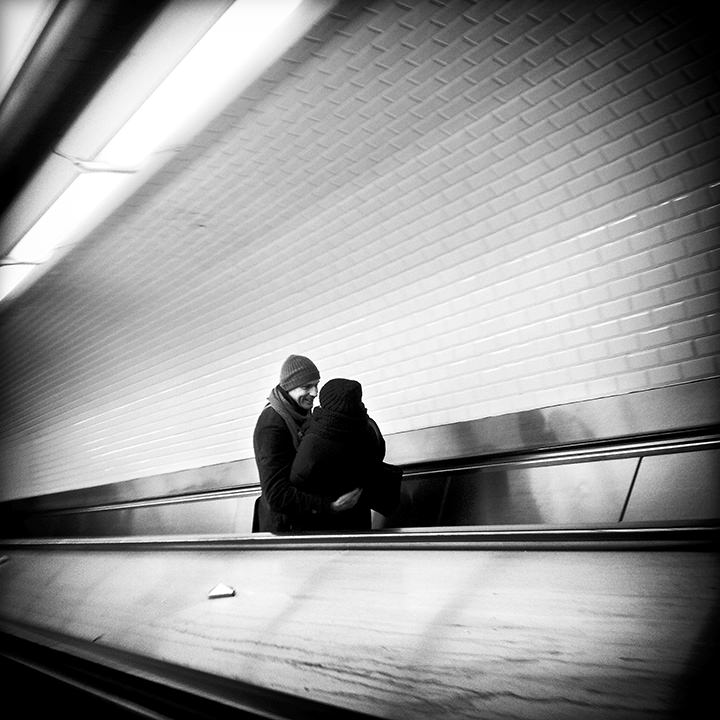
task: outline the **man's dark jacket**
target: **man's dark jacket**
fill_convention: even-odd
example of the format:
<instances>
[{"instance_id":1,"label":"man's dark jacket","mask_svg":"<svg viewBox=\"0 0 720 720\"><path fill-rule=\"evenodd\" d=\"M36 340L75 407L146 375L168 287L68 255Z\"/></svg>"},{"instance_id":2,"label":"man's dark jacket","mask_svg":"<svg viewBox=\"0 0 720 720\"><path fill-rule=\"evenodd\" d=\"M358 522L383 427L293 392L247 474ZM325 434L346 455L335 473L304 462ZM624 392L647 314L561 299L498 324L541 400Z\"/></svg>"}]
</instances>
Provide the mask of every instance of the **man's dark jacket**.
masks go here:
<instances>
[{"instance_id":1,"label":"man's dark jacket","mask_svg":"<svg viewBox=\"0 0 720 720\"><path fill-rule=\"evenodd\" d=\"M290 483L290 473L296 451L290 431L284 419L268 404L260 414L254 431L253 442L256 463L258 468L262 496L256 501L253 528L253 532L280 532L297 530L301 518L320 514L327 515L332 514L331 503L334 498L329 499L307 493Z\"/></svg>"}]
</instances>

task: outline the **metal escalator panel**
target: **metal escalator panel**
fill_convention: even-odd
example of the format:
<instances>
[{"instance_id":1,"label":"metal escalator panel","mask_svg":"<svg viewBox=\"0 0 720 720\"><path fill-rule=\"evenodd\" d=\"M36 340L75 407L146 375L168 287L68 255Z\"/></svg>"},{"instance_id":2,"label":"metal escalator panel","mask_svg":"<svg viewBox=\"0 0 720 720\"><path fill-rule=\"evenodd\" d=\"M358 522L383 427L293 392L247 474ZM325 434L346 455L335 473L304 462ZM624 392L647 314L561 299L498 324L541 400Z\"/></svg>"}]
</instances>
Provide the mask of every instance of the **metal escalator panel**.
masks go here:
<instances>
[{"instance_id":1,"label":"metal escalator panel","mask_svg":"<svg viewBox=\"0 0 720 720\"><path fill-rule=\"evenodd\" d=\"M686 452L643 457L624 518L627 522L655 522L662 523L683 520L707 520L720 519L720 449L710 449Z\"/></svg>"}]
</instances>

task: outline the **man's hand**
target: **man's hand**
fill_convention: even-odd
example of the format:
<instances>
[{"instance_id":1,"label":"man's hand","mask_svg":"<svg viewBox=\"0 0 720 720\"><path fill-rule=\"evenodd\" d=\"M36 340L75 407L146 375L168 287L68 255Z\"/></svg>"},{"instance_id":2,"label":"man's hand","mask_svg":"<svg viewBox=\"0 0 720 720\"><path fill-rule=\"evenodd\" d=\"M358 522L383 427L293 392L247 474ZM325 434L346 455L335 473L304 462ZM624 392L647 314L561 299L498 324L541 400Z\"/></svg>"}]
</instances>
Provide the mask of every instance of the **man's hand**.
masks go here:
<instances>
[{"instance_id":1,"label":"man's hand","mask_svg":"<svg viewBox=\"0 0 720 720\"><path fill-rule=\"evenodd\" d=\"M355 506L359 499L362 492L362 488L357 488L347 493L342 495L332 502L331 506L334 512L340 512L351 509Z\"/></svg>"}]
</instances>

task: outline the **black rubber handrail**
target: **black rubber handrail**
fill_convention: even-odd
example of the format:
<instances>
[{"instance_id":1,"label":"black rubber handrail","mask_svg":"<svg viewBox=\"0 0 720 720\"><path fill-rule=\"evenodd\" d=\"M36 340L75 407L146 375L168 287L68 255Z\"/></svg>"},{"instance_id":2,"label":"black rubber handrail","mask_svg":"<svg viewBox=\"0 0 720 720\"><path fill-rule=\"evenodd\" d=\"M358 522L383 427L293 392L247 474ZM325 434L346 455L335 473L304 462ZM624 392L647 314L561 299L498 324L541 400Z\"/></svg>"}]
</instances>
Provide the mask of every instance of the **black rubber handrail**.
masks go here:
<instances>
[{"instance_id":1,"label":"black rubber handrail","mask_svg":"<svg viewBox=\"0 0 720 720\"><path fill-rule=\"evenodd\" d=\"M92 551L113 550L133 551L196 550L311 550L368 550L514 550L531 551L542 550L697 549L717 550L720 546L720 522L711 521L700 523L679 523L662 527L650 524L573 526L516 526L432 528L408 528L332 534L314 533L255 533L248 535L176 535L105 537L25 538L0 540L0 550L23 549L65 550L69 548Z\"/></svg>"}]
</instances>

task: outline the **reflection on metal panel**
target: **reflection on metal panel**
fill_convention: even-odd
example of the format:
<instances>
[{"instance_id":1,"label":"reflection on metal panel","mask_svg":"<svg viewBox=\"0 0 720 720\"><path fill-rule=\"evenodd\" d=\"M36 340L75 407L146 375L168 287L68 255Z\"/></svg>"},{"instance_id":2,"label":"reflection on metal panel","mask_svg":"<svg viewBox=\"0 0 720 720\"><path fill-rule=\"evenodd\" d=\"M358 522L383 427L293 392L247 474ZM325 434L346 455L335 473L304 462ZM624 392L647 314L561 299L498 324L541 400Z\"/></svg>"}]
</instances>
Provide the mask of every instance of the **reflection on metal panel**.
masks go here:
<instances>
[{"instance_id":1,"label":"reflection on metal panel","mask_svg":"<svg viewBox=\"0 0 720 720\"><path fill-rule=\"evenodd\" d=\"M449 487L441 517L443 525L490 524L526 524L612 522L619 520L638 460L630 458L616 460L545 467L531 467L485 472L480 480L474 473L453 477Z\"/></svg>"},{"instance_id":2,"label":"reflection on metal panel","mask_svg":"<svg viewBox=\"0 0 720 720\"><path fill-rule=\"evenodd\" d=\"M388 521L387 526L447 526L470 525L601 523L618 522L638 461L636 457L594 462L585 462L551 466L528 467L487 468L404 481L400 510Z\"/></svg>"},{"instance_id":3,"label":"reflection on metal panel","mask_svg":"<svg viewBox=\"0 0 720 720\"><path fill-rule=\"evenodd\" d=\"M166 499L184 496L194 493L216 492L257 486L258 478L255 460L252 458L215 465L144 477L117 483L112 483L29 498L24 501L28 507L39 512L77 508L144 500L152 501L158 498Z\"/></svg>"},{"instance_id":4,"label":"reflection on metal panel","mask_svg":"<svg viewBox=\"0 0 720 720\"><path fill-rule=\"evenodd\" d=\"M711 379L633 393L535 409L498 416L421 429L390 435L386 438L388 461L397 464L420 463L508 452L525 451L668 432L679 432L717 424L720 419L720 379Z\"/></svg>"},{"instance_id":5,"label":"reflection on metal panel","mask_svg":"<svg viewBox=\"0 0 720 720\"><path fill-rule=\"evenodd\" d=\"M189 501L177 502L160 502L118 507L107 507L90 511L82 508L75 512L49 513L35 517L29 529L36 536L62 536L97 537L192 534L250 534L254 503L259 491L204 500L195 498Z\"/></svg>"},{"instance_id":6,"label":"reflection on metal panel","mask_svg":"<svg viewBox=\"0 0 720 720\"><path fill-rule=\"evenodd\" d=\"M645 457L642 461L624 519L629 522L642 521L654 521L720 519L720 450L716 449Z\"/></svg>"},{"instance_id":7,"label":"reflection on metal panel","mask_svg":"<svg viewBox=\"0 0 720 720\"><path fill-rule=\"evenodd\" d=\"M447 486L450 481L447 475L435 476L404 480L401 487L401 498L399 508L395 514L384 522L379 523L378 527L426 527L441 526L440 515Z\"/></svg>"}]
</instances>

